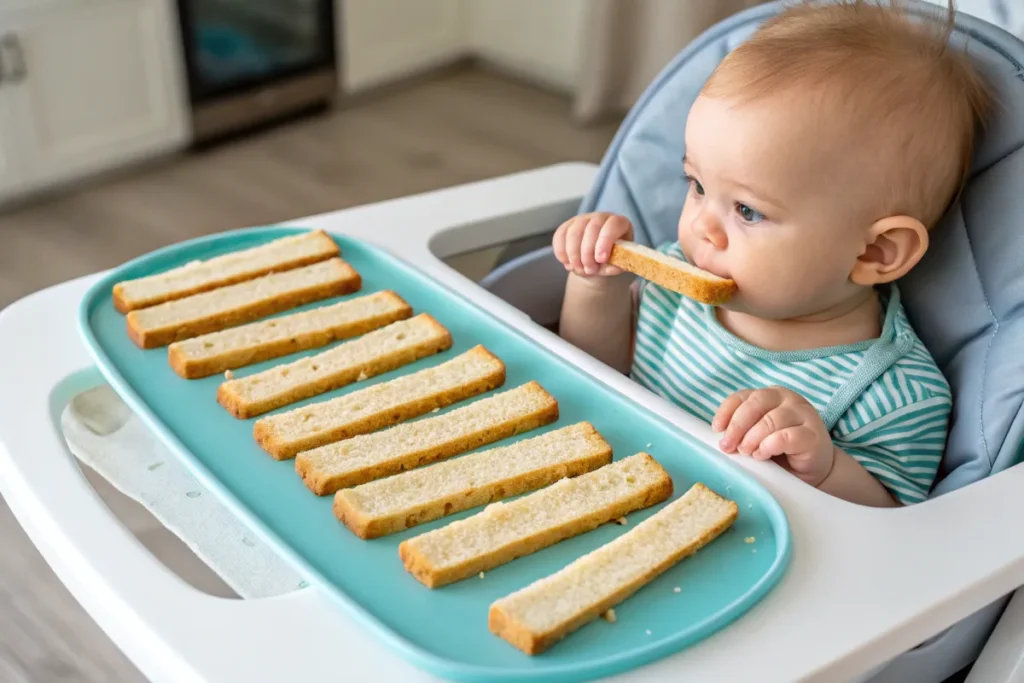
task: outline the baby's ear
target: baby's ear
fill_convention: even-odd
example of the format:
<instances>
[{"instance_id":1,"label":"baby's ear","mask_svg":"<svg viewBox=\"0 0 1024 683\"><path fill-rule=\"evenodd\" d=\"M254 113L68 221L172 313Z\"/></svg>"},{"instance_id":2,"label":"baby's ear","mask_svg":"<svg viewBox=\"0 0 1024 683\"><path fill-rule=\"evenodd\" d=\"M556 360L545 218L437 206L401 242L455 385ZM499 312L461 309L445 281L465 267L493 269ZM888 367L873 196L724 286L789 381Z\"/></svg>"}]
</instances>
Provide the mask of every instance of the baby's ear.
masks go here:
<instances>
[{"instance_id":1,"label":"baby's ear","mask_svg":"<svg viewBox=\"0 0 1024 683\"><path fill-rule=\"evenodd\" d=\"M857 259L850 276L851 280L858 285L869 286L887 283L897 280L911 270L920 260L928 248L929 242L928 231L920 221L908 216L892 216L877 221L869 228L866 238L864 251Z\"/></svg>"}]
</instances>

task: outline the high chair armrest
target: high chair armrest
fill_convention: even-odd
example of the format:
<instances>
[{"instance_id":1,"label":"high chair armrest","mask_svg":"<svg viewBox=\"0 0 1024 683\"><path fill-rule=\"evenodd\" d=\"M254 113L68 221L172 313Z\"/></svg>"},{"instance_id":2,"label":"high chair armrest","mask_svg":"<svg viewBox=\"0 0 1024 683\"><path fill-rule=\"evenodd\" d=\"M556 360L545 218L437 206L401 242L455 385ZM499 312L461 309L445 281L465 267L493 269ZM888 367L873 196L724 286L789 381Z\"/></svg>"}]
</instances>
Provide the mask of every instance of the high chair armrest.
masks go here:
<instances>
[{"instance_id":1,"label":"high chair armrest","mask_svg":"<svg viewBox=\"0 0 1024 683\"><path fill-rule=\"evenodd\" d=\"M559 318L567 279L566 270L555 258L552 248L548 247L522 255L498 267L480 281L480 286L522 311L538 324L548 326L556 324Z\"/></svg>"},{"instance_id":2,"label":"high chair armrest","mask_svg":"<svg viewBox=\"0 0 1024 683\"><path fill-rule=\"evenodd\" d=\"M967 678L965 683L988 683L994 681L1000 683L1024 683L1024 591L1018 590L1010 601Z\"/></svg>"}]
</instances>

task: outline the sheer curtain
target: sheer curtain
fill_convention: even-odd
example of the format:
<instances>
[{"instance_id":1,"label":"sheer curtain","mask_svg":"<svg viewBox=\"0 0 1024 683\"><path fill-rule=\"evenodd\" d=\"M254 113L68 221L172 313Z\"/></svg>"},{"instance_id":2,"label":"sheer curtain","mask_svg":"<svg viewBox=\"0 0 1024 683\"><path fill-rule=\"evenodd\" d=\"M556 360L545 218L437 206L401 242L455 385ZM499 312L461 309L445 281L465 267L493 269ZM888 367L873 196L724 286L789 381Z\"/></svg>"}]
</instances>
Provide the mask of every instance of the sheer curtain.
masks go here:
<instances>
[{"instance_id":1,"label":"sheer curtain","mask_svg":"<svg viewBox=\"0 0 1024 683\"><path fill-rule=\"evenodd\" d=\"M608 116L620 115L628 109L665 64L679 51L706 29L736 12L760 3L764 0L588 0L584 14L582 48L574 112L580 121L589 122Z\"/></svg>"}]
</instances>

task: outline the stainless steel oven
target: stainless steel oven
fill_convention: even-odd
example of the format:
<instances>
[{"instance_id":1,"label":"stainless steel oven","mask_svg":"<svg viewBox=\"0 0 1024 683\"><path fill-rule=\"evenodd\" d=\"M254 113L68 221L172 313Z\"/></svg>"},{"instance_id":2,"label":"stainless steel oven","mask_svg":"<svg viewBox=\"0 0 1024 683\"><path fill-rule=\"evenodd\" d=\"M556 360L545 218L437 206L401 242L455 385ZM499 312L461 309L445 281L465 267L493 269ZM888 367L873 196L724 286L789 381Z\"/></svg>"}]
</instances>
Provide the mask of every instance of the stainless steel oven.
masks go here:
<instances>
[{"instance_id":1,"label":"stainless steel oven","mask_svg":"<svg viewBox=\"0 0 1024 683\"><path fill-rule=\"evenodd\" d=\"M339 88L337 57L335 11L333 0L178 0L184 56L191 104L194 141L199 144L329 102Z\"/></svg>"}]
</instances>

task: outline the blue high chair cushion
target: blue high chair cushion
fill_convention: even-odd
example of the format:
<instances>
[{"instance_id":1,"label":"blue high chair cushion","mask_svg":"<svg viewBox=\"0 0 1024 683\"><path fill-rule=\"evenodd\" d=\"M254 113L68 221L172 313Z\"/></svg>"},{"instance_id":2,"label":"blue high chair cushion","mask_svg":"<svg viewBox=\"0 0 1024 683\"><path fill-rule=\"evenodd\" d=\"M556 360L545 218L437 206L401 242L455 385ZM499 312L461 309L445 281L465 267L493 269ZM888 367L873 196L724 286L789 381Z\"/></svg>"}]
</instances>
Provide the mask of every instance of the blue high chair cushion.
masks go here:
<instances>
[{"instance_id":1,"label":"blue high chair cushion","mask_svg":"<svg viewBox=\"0 0 1024 683\"><path fill-rule=\"evenodd\" d=\"M994 87L1002 107L992 119L976 150L970 182L960 201L933 231L931 247L921 264L899 283L910 321L950 381L955 402L943 467L933 495L953 490L1017 463L1024 434L1024 162L1024 42L982 21L960 14L954 42L959 49L966 43L970 54ZM652 83L624 121L603 160L595 183L579 210L623 213L634 223L637 240L653 246L676 238L677 222L687 190L681 172L686 116L700 89L722 58L782 6L776 2L752 8L712 28L678 55ZM936 12L933 4L908 3L914 12Z\"/></svg>"}]
</instances>

